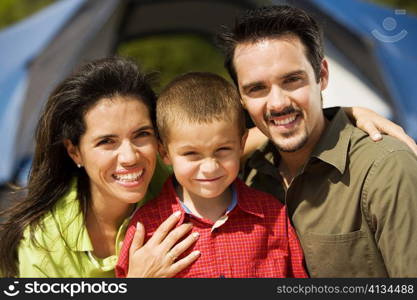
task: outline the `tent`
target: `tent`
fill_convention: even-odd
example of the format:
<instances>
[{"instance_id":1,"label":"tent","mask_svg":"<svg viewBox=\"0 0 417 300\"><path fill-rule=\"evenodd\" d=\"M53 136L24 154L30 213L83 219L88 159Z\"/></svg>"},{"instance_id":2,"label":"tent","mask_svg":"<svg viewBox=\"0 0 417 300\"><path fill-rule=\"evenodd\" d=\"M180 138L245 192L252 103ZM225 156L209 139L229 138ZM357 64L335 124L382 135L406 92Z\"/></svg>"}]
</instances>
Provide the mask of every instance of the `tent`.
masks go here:
<instances>
[{"instance_id":1,"label":"tent","mask_svg":"<svg viewBox=\"0 0 417 300\"><path fill-rule=\"evenodd\" d=\"M234 17L240 10L270 3L269 1L231 1L179 0L175 1L119 0L60 0L34 15L0 32L0 137L0 185L15 180L23 182L29 168L33 149L33 132L42 107L53 87L83 61L112 54L121 42L153 34L166 33L191 32L210 38L219 28L220 24L230 25ZM325 23L326 50L330 63L330 84L324 96L326 106L341 105L361 105L370 107L400 124L417 140L417 105L412 104L417 95L417 83L412 71L417 69L417 56L411 52L416 44L417 19L406 14L396 14L391 10L356 0L327 1L323 0L298 0L291 3L313 12ZM393 20L408 33L395 43L391 41L386 29L393 29ZM390 17L391 23L383 21ZM285 1L271 1L276 4ZM381 34L373 34L373 30Z\"/></svg>"}]
</instances>

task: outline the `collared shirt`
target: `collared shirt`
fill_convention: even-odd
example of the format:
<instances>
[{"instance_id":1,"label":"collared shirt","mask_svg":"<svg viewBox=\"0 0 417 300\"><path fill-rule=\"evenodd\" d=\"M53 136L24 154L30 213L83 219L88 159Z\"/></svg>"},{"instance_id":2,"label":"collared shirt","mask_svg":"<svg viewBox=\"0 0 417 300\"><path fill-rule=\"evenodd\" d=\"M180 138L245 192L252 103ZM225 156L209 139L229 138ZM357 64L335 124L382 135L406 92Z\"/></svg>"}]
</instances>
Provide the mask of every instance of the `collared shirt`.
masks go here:
<instances>
[{"instance_id":1,"label":"collared shirt","mask_svg":"<svg viewBox=\"0 0 417 300\"><path fill-rule=\"evenodd\" d=\"M379 142L372 142L365 133L351 125L344 112L340 110L332 119L306 163L297 174L286 192L282 184L282 179L277 168L280 157L271 141L255 153L247 162L243 175L248 185L270 193L285 201L291 219L301 242L310 276L317 277L417 277L417 159L408 147L393 138L386 136Z\"/></svg>"},{"instance_id":2,"label":"collared shirt","mask_svg":"<svg viewBox=\"0 0 417 300\"><path fill-rule=\"evenodd\" d=\"M162 222L175 211L181 211L181 216L178 225L190 221L193 225L192 233L197 231L200 235L198 239L179 259L184 257L194 250L200 250L201 256L192 264L175 276L180 277L208 278L219 277L247 278L252 277L306 277L301 247L295 233L288 220L285 206L268 194L249 188L239 180L235 181L237 196L237 205L215 223L209 220L192 215L185 212L176 193L172 180L168 180L159 196L153 201L140 208L130 222L116 268L116 276L125 277L128 270L129 249L139 220L144 225L148 240Z\"/></svg>"},{"instance_id":3,"label":"collared shirt","mask_svg":"<svg viewBox=\"0 0 417 300\"><path fill-rule=\"evenodd\" d=\"M70 190L65 196L56 203L52 211L46 213L41 222L41 226L35 232L36 244L30 240L29 228L27 227L18 249L19 271L19 277L77 277L81 278L92 277L115 277L114 268L116 264L120 248L120 243L123 239L130 218L125 219L119 228L115 241L116 254L103 258L95 257L93 253L94 249L87 230L77 197L76 181L74 180ZM154 198L159 192L169 173L165 166L158 160L156 170L148 189L147 196L138 204L139 208L148 200Z\"/></svg>"}]
</instances>

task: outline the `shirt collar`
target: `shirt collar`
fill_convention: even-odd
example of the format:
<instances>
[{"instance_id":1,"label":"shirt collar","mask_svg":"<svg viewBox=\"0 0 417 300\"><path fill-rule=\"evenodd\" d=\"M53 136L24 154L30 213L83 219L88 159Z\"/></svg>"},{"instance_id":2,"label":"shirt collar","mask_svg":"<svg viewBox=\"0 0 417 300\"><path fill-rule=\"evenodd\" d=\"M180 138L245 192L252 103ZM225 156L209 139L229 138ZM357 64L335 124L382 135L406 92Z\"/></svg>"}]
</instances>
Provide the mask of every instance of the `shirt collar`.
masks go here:
<instances>
[{"instance_id":1,"label":"shirt collar","mask_svg":"<svg viewBox=\"0 0 417 300\"><path fill-rule=\"evenodd\" d=\"M322 136L313 151L311 156L335 167L341 174L344 173L346 166L349 143L354 129L342 108L338 108L336 113L331 120ZM248 162L249 167L256 169L264 173L269 174L274 177L278 176L276 169L280 156L278 151L272 142L268 141L252 155Z\"/></svg>"},{"instance_id":2,"label":"shirt collar","mask_svg":"<svg viewBox=\"0 0 417 300\"><path fill-rule=\"evenodd\" d=\"M311 157L315 157L326 163L327 163L333 166L342 174L344 173L346 166L350 139L353 133L353 127L342 108L341 110L340 108L329 124L313 151Z\"/></svg>"},{"instance_id":3,"label":"shirt collar","mask_svg":"<svg viewBox=\"0 0 417 300\"><path fill-rule=\"evenodd\" d=\"M226 214L231 213L234 209L238 208L248 213L255 215L259 217L264 217L263 208L249 199L248 195L243 191L248 188L240 179L236 179L232 185L232 201L227 210ZM167 182L167 188L165 191L169 194L160 196L167 197L174 200L169 204L171 207L171 209L158 208L161 214L161 218L164 219L168 218L173 212L177 211L181 211L181 216L179 221L179 225L183 223L185 219L185 214L190 214L189 210L180 200L175 190L174 183L174 177L172 176Z\"/></svg>"}]
</instances>

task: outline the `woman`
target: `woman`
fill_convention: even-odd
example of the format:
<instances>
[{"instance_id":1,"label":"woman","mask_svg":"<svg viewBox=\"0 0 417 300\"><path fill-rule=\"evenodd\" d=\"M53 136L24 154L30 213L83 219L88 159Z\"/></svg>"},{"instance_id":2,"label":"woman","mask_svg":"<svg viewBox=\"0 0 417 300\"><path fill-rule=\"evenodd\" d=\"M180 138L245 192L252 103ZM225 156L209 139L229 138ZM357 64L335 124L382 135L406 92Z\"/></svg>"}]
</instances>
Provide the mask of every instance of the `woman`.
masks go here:
<instances>
[{"instance_id":1,"label":"woman","mask_svg":"<svg viewBox=\"0 0 417 300\"><path fill-rule=\"evenodd\" d=\"M138 200L142 203L155 196L168 175L168 170L157 160L157 138L154 130L156 97L150 86L150 77L141 73L135 64L122 58L107 58L88 63L75 74L65 80L57 87L49 98L36 130L36 146L26 199L13 208L11 217L1 230L0 265L3 275L9 277L114 277L114 270L120 243L123 239L127 219L137 207ZM162 226L150 245L159 251L158 262L131 260L138 263L138 269L134 265L135 276L171 276L198 257L194 254L175 264L169 259L163 260L165 253L190 229L189 225L180 226L165 238L166 234L176 223L176 217L172 216ZM190 236L177 246L179 250L187 248L195 240ZM136 253L138 249L132 249L132 256ZM151 273L146 273L149 264ZM148 251L145 246L140 251ZM156 176L152 177L156 167Z\"/></svg>"},{"instance_id":2,"label":"woman","mask_svg":"<svg viewBox=\"0 0 417 300\"><path fill-rule=\"evenodd\" d=\"M154 130L155 116L155 95L150 86L150 77L140 72L135 64L122 58L108 58L91 62L82 67L79 71L63 81L53 92L47 102L36 131L36 148L26 198L8 211L10 218L0 228L0 270L4 277L114 277L114 268L129 217L139 207L158 193L169 172L157 158L157 138ZM191 234L178 243L191 228L188 223L174 228L179 218L173 214L163 223L146 244L142 246L144 236L143 227L139 225L129 253L130 261L128 277L171 277L189 265L200 255L196 251L176 262L167 254L170 249L180 254L196 240ZM361 121L377 118L382 127L387 125L386 121L365 110L361 112ZM265 137L260 136L247 144L254 148L263 141ZM363 126L370 133L376 132L371 122L365 122ZM393 133L399 129L394 125Z\"/></svg>"}]
</instances>

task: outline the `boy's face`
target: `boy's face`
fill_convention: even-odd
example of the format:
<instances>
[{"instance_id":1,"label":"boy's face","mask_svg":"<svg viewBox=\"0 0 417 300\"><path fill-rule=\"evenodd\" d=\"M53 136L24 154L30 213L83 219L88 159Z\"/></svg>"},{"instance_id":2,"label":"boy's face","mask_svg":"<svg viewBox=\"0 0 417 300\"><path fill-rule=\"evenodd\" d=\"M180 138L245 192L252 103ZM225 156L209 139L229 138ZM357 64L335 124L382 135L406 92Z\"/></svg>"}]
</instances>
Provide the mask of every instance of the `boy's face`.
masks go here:
<instances>
[{"instance_id":1,"label":"boy's face","mask_svg":"<svg viewBox=\"0 0 417 300\"><path fill-rule=\"evenodd\" d=\"M184 198L188 197L210 199L222 196L223 193L236 178L239 171L240 161L247 135L240 137L237 124L233 126L230 121L219 121L213 120L212 122L200 124L187 122L180 124L176 124L170 129L169 138L167 145L168 151L162 154L166 163L172 164L176 178L183 188L183 192Z\"/></svg>"}]
</instances>

